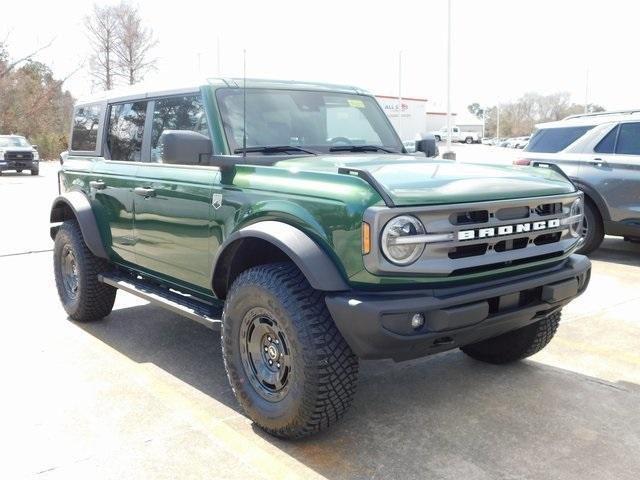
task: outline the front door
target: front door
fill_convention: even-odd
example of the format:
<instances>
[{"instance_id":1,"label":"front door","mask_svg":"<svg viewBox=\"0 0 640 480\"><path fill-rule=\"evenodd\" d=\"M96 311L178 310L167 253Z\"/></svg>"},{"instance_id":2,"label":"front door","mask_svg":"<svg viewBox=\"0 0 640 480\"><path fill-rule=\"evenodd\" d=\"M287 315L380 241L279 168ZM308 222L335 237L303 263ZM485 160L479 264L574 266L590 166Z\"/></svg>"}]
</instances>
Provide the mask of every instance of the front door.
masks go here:
<instances>
[{"instance_id":1,"label":"front door","mask_svg":"<svg viewBox=\"0 0 640 480\"><path fill-rule=\"evenodd\" d=\"M621 222L632 228L636 228L640 231L640 179L640 122L629 122L620 124L611 130L596 146L593 153L586 154L580 168L580 178L593 187L603 198L607 205L612 221Z\"/></svg>"},{"instance_id":2,"label":"front door","mask_svg":"<svg viewBox=\"0 0 640 480\"><path fill-rule=\"evenodd\" d=\"M165 131L187 130L209 135L200 94L192 94L155 99L149 109L152 119L150 131L150 162L142 162L139 166L134 194L136 252L138 266L161 277L204 289L210 288L210 278L213 258L209 248L214 208L212 203L214 183L219 183L220 172L218 168L192 164L186 158L173 165L163 156L162 135Z\"/></svg>"}]
</instances>

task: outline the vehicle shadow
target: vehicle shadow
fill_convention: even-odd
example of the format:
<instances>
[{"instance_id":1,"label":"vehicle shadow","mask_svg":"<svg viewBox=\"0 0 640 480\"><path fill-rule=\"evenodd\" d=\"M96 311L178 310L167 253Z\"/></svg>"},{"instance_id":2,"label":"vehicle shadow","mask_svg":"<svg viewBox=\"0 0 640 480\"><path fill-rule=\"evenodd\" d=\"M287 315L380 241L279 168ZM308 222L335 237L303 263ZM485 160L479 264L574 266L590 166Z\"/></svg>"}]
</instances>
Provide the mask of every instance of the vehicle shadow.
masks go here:
<instances>
[{"instance_id":1,"label":"vehicle shadow","mask_svg":"<svg viewBox=\"0 0 640 480\"><path fill-rule=\"evenodd\" d=\"M605 237L605 238L599 249L598 249L588 256L593 260L597 260L631 266L640 266L640 243L625 241L619 237Z\"/></svg>"},{"instance_id":2,"label":"vehicle shadow","mask_svg":"<svg viewBox=\"0 0 640 480\"><path fill-rule=\"evenodd\" d=\"M342 421L321 434L298 441L283 441L270 436L254 426L253 432L240 429L250 443L254 434L319 474L330 479L373 478L560 478L567 479L598 478L633 479L631 472L640 472L640 415L640 387L631 383L612 383L529 360L506 366L493 366L474 361L457 350L431 357L400 363L388 361L362 361L358 391L351 409ZM221 357L219 334L153 306L146 305L116 310L102 322L78 326L136 362L149 362L227 406L239 410L227 381Z\"/></svg>"}]
</instances>

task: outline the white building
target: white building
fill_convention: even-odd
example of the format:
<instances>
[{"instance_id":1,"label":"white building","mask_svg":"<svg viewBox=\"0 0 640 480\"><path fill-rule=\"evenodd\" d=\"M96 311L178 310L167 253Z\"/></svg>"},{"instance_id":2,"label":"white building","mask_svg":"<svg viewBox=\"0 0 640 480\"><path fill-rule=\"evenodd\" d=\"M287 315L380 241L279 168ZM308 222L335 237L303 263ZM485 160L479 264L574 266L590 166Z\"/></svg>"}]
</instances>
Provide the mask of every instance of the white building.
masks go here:
<instances>
[{"instance_id":1,"label":"white building","mask_svg":"<svg viewBox=\"0 0 640 480\"><path fill-rule=\"evenodd\" d=\"M426 132L441 130L447 124L446 112L440 111L436 108L429 108L427 99L410 97L402 98L400 103L398 97L382 95L375 96L403 141L416 139ZM482 135L483 127L482 121L467 113L462 114L452 113L452 126L457 126L466 131L476 131Z\"/></svg>"}]
</instances>

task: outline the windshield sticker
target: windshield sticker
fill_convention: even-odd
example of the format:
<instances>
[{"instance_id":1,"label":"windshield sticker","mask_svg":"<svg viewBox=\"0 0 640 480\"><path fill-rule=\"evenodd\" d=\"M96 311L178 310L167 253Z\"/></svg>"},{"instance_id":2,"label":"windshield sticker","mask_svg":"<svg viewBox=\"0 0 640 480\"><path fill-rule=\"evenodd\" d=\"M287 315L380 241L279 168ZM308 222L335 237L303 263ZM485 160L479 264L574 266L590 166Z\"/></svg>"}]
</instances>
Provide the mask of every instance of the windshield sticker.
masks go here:
<instances>
[{"instance_id":1,"label":"windshield sticker","mask_svg":"<svg viewBox=\"0 0 640 480\"><path fill-rule=\"evenodd\" d=\"M365 105L363 101L359 99L348 99L348 103L351 107L358 108L365 108Z\"/></svg>"}]
</instances>

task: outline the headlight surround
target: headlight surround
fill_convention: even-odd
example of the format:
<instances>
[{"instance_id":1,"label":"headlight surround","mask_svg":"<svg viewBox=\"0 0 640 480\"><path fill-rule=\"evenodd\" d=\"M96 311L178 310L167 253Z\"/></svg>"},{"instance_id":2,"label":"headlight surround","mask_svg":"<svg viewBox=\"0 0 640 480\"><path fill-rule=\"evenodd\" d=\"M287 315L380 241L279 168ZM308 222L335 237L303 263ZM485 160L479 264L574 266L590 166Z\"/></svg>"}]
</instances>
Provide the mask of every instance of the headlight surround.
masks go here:
<instances>
[{"instance_id":1,"label":"headlight surround","mask_svg":"<svg viewBox=\"0 0 640 480\"><path fill-rule=\"evenodd\" d=\"M581 236L582 234L583 217L584 213L583 208L583 201L579 198L572 203L570 208L569 217L579 216L580 220L576 222L569 224L569 231L572 237L577 238Z\"/></svg>"},{"instance_id":2,"label":"headlight surround","mask_svg":"<svg viewBox=\"0 0 640 480\"><path fill-rule=\"evenodd\" d=\"M384 255L391 263L404 266L409 265L417 260L422 254L425 248L425 243L399 244L394 243L397 238L408 236L425 234L425 228L421 222L415 217L408 215L400 215L390 220L383 229L381 236L381 248Z\"/></svg>"}]
</instances>

